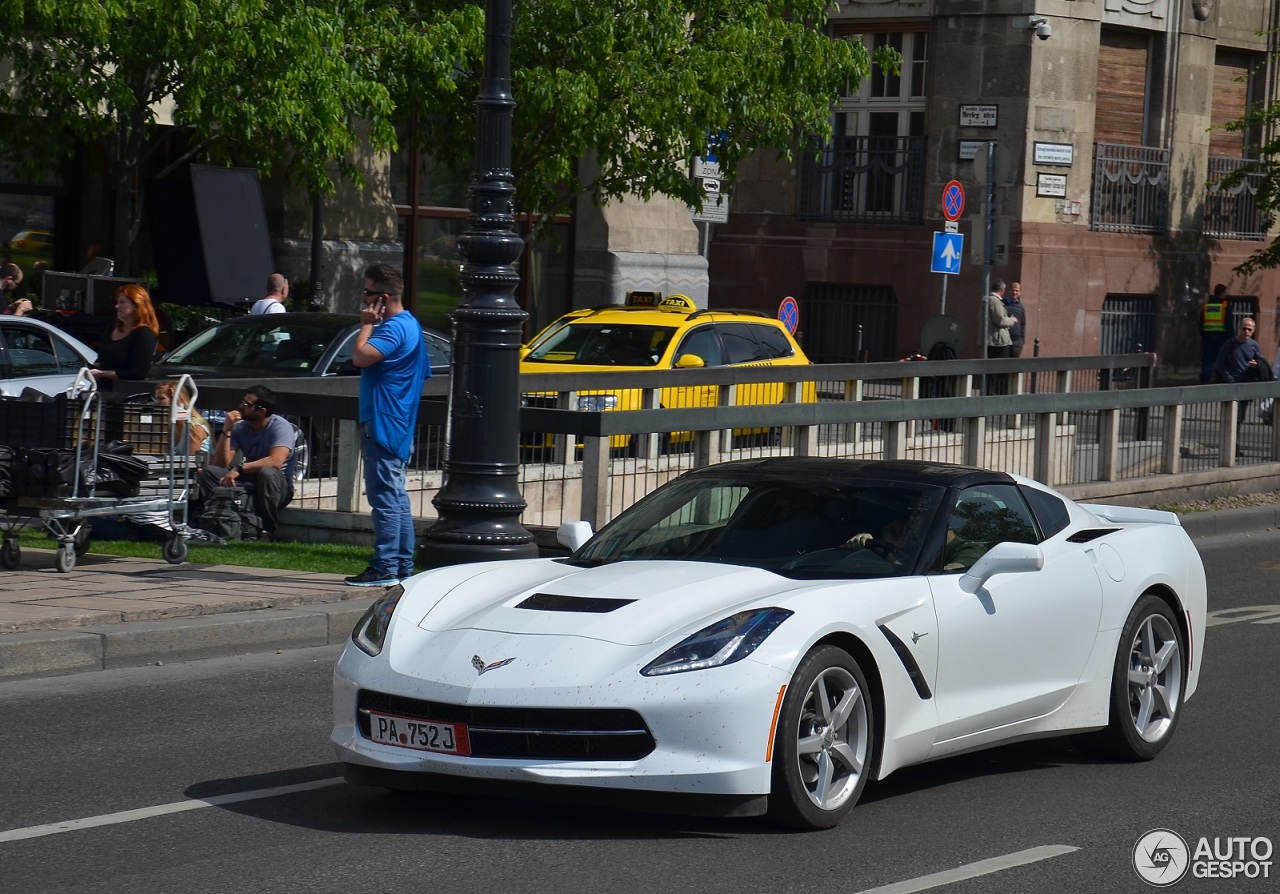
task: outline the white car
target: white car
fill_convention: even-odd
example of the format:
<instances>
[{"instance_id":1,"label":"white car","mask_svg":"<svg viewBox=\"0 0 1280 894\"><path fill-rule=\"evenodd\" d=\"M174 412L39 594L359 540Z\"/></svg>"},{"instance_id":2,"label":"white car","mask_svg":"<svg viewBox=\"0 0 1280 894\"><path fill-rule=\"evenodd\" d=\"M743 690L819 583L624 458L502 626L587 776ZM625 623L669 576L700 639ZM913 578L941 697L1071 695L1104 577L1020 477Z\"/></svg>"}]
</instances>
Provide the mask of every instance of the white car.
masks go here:
<instances>
[{"instance_id":1,"label":"white car","mask_svg":"<svg viewBox=\"0 0 1280 894\"><path fill-rule=\"evenodd\" d=\"M65 392L75 381L80 370L96 362L96 351L52 325L31 316L0 315L0 393L4 396L19 396L27 387L48 395Z\"/></svg>"},{"instance_id":2,"label":"white car","mask_svg":"<svg viewBox=\"0 0 1280 894\"><path fill-rule=\"evenodd\" d=\"M1131 760L1151 759L1168 743L1201 672L1207 588L1199 555L1174 514L1155 510L1080 505L1033 481L999 472L931 463L776 458L728 463L692 471L656 490L584 543L585 523L561 526L571 557L468 564L431 570L390 588L360 621L336 667L334 742L348 781L397 789L538 793L636 808L735 816L768 813L782 824L802 828L834 827L855 804L867 783L902 767L1020 739L1080 733L1080 743Z\"/></svg>"}]
</instances>

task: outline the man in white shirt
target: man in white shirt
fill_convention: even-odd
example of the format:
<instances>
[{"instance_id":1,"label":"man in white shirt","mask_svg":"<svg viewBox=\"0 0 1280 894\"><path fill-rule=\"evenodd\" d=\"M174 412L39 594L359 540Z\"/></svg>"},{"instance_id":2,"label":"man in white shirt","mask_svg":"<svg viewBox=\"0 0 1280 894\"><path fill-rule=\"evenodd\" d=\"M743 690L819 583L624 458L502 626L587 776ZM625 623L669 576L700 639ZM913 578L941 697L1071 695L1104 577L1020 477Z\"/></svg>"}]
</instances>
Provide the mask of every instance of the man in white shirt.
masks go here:
<instances>
[{"instance_id":1,"label":"man in white shirt","mask_svg":"<svg viewBox=\"0 0 1280 894\"><path fill-rule=\"evenodd\" d=\"M254 303L249 312L251 314L262 314L283 313L287 312L286 302L288 297L289 287L287 279L279 273L274 273L269 276L267 283L268 294Z\"/></svg>"}]
</instances>

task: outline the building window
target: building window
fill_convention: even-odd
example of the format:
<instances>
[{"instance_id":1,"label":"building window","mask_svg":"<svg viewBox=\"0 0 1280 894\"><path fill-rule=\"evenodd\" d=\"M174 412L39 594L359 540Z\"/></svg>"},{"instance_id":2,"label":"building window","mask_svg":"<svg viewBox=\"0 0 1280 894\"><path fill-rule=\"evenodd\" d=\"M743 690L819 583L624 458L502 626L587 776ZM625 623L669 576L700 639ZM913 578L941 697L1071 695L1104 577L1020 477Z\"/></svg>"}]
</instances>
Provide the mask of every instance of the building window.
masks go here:
<instances>
[{"instance_id":1,"label":"building window","mask_svg":"<svg viewBox=\"0 0 1280 894\"><path fill-rule=\"evenodd\" d=\"M800 218L807 220L834 220L853 223L919 223L921 218L925 138L925 90L928 56L928 33L922 32L878 32L861 35L873 52L882 47L892 48L903 56L900 74L884 69L873 62L872 70L856 92L839 100L833 118L833 141L815 158L807 158L801 193Z\"/></svg>"},{"instance_id":2,"label":"building window","mask_svg":"<svg viewBox=\"0 0 1280 894\"><path fill-rule=\"evenodd\" d=\"M1099 355L1134 353L1153 350L1153 343L1155 328L1155 301L1152 295L1136 295L1115 294L1105 297L1101 313L1099 344Z\"/></svg>"},{"instance_id":3,"label":"building window","mask_svg":"<svg viewBox=\"0 0 1280 894\"><path fill-rule=\"evenodd\" d=\"M802 345L807 356L815 363L840 363L896 360L897 342L898 303L892 287L851 285L830 283L810 283L806 287L801 307L802 331Z\"/></svg>"}]
</instances>

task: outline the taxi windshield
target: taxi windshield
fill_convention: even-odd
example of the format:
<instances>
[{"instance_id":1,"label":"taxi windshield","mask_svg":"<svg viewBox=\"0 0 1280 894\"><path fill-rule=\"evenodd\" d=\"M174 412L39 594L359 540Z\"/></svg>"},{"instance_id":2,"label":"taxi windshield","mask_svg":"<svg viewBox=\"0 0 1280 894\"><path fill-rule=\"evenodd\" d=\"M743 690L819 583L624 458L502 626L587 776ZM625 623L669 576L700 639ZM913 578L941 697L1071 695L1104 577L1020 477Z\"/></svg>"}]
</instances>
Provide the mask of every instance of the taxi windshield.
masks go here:
<instances>
[{"instance_id":1,"label":"taxi windshield","mask_svg":"<svg viewBox=\"0 0 1280 894\"><path fill-rule=\"evenodd\" d=\"M654 367L660 362L675 332L675 328L662 326L594 323L572 323L556 330L534 345L524 359L532 362L602 366L637 367Z\"/></svg>"}]
</instances>

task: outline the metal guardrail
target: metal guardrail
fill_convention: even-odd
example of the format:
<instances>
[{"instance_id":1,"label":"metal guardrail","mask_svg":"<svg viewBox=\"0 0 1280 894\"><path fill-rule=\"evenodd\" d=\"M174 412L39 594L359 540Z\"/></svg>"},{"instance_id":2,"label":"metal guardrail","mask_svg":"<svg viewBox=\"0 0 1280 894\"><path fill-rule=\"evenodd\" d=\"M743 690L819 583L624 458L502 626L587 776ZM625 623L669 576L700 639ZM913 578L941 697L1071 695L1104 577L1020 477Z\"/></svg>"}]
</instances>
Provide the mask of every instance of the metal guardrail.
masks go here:
<instances>
[{"instance_id":1,"label":"metal guardrail","mask_svg":"<svg viewBox=\"0 0 1280 894\"><path fill-rule=\"evenodd\" d=\"M1102 357L935 361L589 374L545 374L522 376L521 389L554 393L561 406L575 406L578 393L637 388L646 392L649 409L598 411L530 407L521 411L522 428L555 434L557 449L523 463L520 470L528 527L548 527L581 518L600 525L663 482L693 467L736 458L800 454L866 458L912 458L1003 468L1067 489L1143 479L1158 491L1161 477L1198 475L1207 480L1238 465L1263 466L1259 474L1280 474L1280 432L1256 420L1256 405L1239 402L1280 396L1280 383L1147 388L1155 359L1143 353ZM294 507L364 513L356 434L354 394L326 394L324 381L293 389L284 381L274 385L286 411L322 413L333 421L336 469L332 475L302 483ZM415 514L426 521L435 517L430 500L442 484L442 453L448 407L440 388L422 402L418 448L409 477L416 495ZM661 387L716 385L713 404L670 409L657 406ZM781 383L788 398L778 405L733 405L737 388L763 382ZM242 395L243 383L203 383L202 394L223 402ZM981 393L997 376L1006 377L1007 394ZM663 443L663 432L690 432L683 443ZM620 436L633 436L634 446L619 450Z\"/></svg>"}]
</instances>

